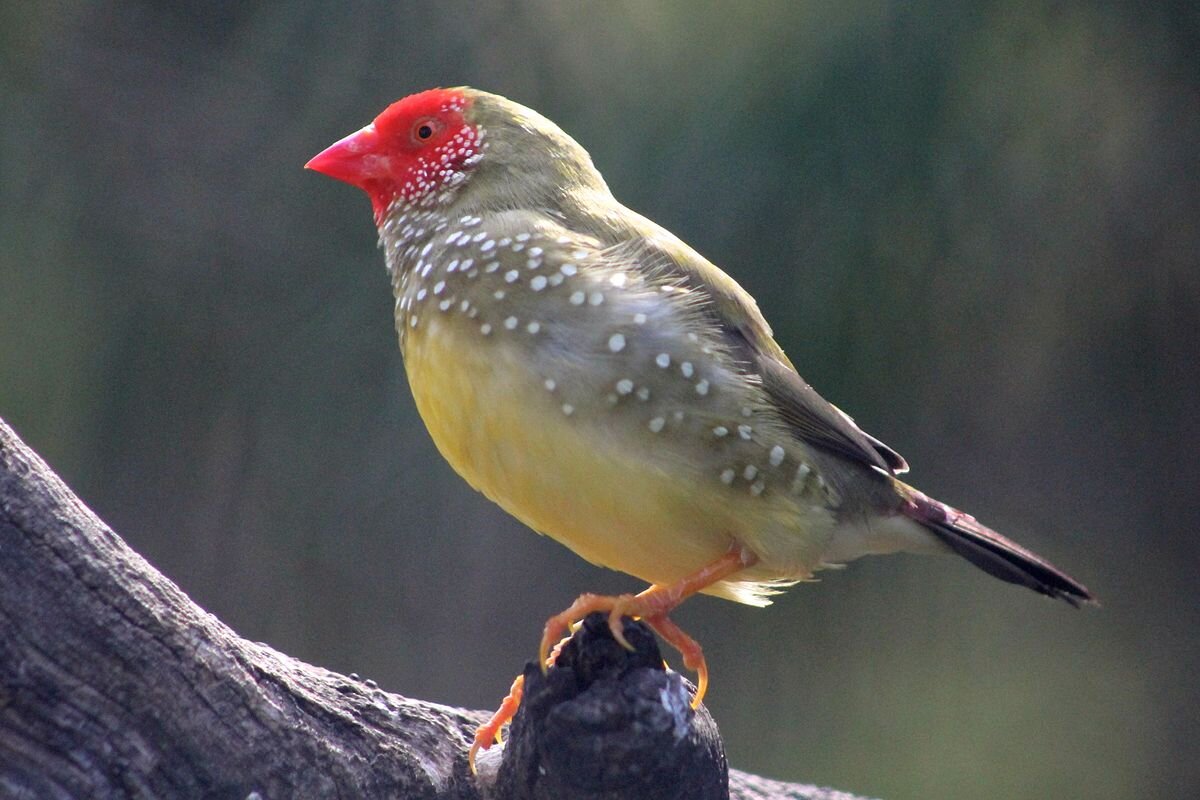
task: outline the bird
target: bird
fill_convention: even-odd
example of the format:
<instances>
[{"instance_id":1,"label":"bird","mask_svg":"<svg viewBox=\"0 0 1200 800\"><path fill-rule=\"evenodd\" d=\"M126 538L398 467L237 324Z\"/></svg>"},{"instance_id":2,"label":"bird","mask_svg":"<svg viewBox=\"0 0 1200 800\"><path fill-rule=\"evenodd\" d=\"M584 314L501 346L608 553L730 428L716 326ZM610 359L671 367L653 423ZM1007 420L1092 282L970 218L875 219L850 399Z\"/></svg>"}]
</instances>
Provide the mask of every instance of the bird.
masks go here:
<instances>
[{"instance_id":1,"label":"bird","mask_svg":"<svg viewBox=\"0 0 1200 800\"><path fill-rule=\"evenodd\" d=\"M908 463L811 388L783 351L751 294L677 236L616 200L586 150L547 117L502 96L468 87L425 89L390 104L364 127L319 152L305 167L364 190L370 200L394 296L399 346L416 407L440 453L469 484L530 528L567 546L587 561L635 576L650 585L638 595L584 595L545 623L538 653L544 668L571 627L591 612L606 612L615 638L625 644L622 617L641 618L682 654L684 666L697 673L696 705L707 690L708 673L701 646L670 619L671 610L698 592L761 608L787 586L866 555L900 552L956 554L992 576L1076 606L1095 603L1088 588L1034 553L900 480ZM469 759L490 745L521 702L519 677L500 710L475 736Z\"/></svg>"}]
</instances>

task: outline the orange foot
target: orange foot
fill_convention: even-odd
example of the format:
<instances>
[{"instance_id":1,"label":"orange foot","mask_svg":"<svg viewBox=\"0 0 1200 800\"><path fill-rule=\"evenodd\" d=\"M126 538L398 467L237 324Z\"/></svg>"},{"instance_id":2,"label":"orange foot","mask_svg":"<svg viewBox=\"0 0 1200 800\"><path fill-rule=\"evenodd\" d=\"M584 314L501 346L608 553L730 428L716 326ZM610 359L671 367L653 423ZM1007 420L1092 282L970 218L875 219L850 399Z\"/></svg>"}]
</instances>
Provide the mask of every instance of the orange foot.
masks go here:
<instances>
[{"instance_id":1,"label":"orange foot","mask_svg":"<svg viewBox=\"0 0 1200 800\"><path fill-rule=\"evenodd\" d=\"M570 636L571 627L593 612L606 612L609 616L609 626L615 640L629 650L634 650L623 634L622 617L641 618L666 641L682 654L684 666L697 673L697 689L692 702L693 708L698 707L706 692L708 683L708 671L701 646L668 618L668 614L689 596L756 563L755 556L736 546L725 555L695 572L672 584L656 584L636 595L607 596L591 594L581 595L569 608L547 620L539 650L539 656L544 672L553 662ZM499 737L499 731L515 714L520 704L524 686L523 676L518 676L501 706L488 722L478 729L468 755L471 772L475 773L475 757L479 750L489 748Z\"/></svg>"}]
</instances>

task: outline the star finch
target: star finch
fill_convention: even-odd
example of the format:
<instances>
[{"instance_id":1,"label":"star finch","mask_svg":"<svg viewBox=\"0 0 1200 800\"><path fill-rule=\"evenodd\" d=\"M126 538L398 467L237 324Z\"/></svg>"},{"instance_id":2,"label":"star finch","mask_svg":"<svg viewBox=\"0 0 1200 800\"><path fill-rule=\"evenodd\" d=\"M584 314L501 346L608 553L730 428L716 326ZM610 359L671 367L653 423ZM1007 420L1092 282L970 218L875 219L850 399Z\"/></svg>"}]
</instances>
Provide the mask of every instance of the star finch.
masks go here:
<instances>
[{"instance_id":1,"label":"star finch","mask_svg":"<svg viewBox=\"0 0 1200 800\"><path fill-rule=\"evenodd\" d=\"M749 293L679 238L616 201L585 150L548 119L500 96L464 87L424 91L388 106L370 125L330 146L307 166L365 190L371 201L394 292L397 331L416 405L441 453L469 483L532 529L554 538L590 561L640 577L652 586L638 596L585 596L546 624L542 657L574 621L594 610L606 610L619 640L621 615L640 616L683 652L685 664L699 671L698 701L707 680L701 648L669 620L670 609L696 591L762 607L779 588L860 556L895 552L956 553L994 576L1076 605L1093 599L1085 587L1033 553L895 478L907 469L906 461L817 394L796 372ZM482 730L476 746L486 746L519 697L518 690L492 726Z\"/></svg>"}]
</instances>

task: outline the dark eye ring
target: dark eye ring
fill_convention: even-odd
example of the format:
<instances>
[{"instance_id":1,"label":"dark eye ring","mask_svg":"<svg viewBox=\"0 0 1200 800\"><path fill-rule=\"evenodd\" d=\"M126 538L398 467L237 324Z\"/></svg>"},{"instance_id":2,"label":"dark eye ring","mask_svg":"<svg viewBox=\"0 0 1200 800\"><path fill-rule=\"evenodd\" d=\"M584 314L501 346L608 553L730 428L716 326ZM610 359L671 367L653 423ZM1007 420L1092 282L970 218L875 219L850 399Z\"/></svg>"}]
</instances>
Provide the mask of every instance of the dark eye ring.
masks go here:
<instances>
[{"instance_id":1,"label":"dark eye ring","mask_svg":"<svg viewBox=\"0 0 1200 800\"><path fill-rule=\"evenodd\" d=\"M432 125L425 123L419 126L416 131L417 137L422 140L427 140L433 135L434 131Z\"/></svg>"}]
</instances>

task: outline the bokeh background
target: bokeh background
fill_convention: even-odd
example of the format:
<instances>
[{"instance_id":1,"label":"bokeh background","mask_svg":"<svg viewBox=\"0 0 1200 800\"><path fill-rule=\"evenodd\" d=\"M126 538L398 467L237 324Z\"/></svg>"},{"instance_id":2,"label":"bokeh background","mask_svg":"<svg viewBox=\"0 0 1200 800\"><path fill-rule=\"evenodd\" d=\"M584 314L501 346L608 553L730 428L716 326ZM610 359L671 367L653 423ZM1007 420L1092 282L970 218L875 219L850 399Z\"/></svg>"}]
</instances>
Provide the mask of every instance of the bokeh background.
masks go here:
<instances>
[{"instance_id":1,"label":"bokeh background","mask_svg":"<svg viewBox=\"0 0 1200 800\"><path fill-rule=\"evenodd\" d=\"M1194 2L788 3L605 2L97 3L0 4L0 412L118 532L198 601L247 637L411 696L475 708L492 708L535 648L542 621L584 590L636 590L634 580L596 568L513 522L462 483L440 459L414 411L392 331L392 304L365 197L300 167L323 146L366 123L385 103L424 87L470 83L535 106L584 143L620 199L681 235L751 290L807 380L913 462L912 481L1058 562L1098 592L1104 609L1078 612L993 580L954 559L867 559L757 610L700 597L677 616L707 646L714 682L708 698L736 768L888 798L1193 798L1200 782L1200 624L1197 490L1200 432L1200 15Z\"/></svg>"}]
</instances>

